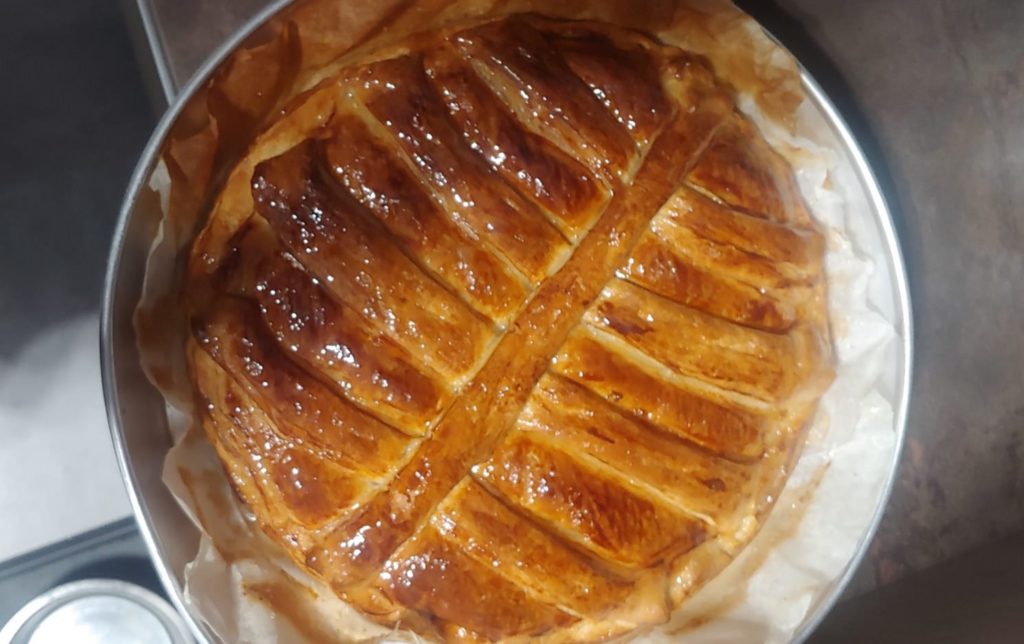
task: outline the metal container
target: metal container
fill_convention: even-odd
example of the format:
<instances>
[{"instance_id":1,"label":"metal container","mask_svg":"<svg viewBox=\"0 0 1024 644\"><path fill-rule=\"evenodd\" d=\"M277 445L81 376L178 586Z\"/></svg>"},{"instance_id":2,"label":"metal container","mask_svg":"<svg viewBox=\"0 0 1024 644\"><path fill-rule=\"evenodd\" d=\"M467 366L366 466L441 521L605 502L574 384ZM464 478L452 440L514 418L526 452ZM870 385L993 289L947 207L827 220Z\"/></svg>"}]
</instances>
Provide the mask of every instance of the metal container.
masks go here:
<instances>
[{"instance_id":1,"label":"metal container","mask_svg":"<svg viewBox=\"0 0 1024 644\"><path fill-rule=\"evenodd\" d=\"M147 589L127 582L107 579L93 579L73 582L58 586L36 597L15 614L0 631L0 643L5 644L135 644L141 642L152 644L188 644L192 642L187 625L167 602Z\"/></svg>"},{"instance_id":2,"label":"metal container","mask_svg":"<svg viewBox=\"0 0 1024 644\"><path fill-rule=\"evenodd\" d=\"M110 426L117 457L139 527L161 580L177 609L185 616L194 635L201 641L215 641L207 627L186 610L182 597L182 571L198 550L199 533L160 480L165 455L172 445L162 396L147 380L141 368L132 319L141 292L147 257L162 215L155 199L142 197L166 139L195 94L218 70L232 52L258 36L256 29L292 4L292 0L277 0L243 26L202 65L161 120L146 147L132 177L120 213L107 272L101 322L102 377ZM801 67L803 89L834 132L845 164L860 183L870 211L872 231L884 249L884 258L876 257L876 268L888 282L894 296L884 307L902 342L889 384L895 412L896 448L876 510L858 544L858 548L827 597L816 605L795 639L803 642L831 609L854 574L881 519L894 480L905 431L912 372L913 330L907 276L891 212L866 156L836 107L808 72Z\"/></svg>"}]
</instances>

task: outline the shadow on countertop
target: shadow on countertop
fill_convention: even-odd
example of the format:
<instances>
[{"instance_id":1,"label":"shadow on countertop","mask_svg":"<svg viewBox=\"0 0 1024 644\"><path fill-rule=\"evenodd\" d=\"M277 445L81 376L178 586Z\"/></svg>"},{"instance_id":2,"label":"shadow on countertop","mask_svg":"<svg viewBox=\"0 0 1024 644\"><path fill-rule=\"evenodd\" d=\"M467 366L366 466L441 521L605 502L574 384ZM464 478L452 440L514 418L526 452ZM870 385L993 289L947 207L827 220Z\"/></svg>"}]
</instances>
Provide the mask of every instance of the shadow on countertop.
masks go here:
<instances>
[{"instance_id":1,"label":"shadow on countertop","mask_svg":"<svg viewBox=\"0 0 1024 644\"><path fill-rule=\"evenodd\" d=\"M808 642L812 644L958 644L968 642L982 642L988 644L1009 644L1024 641L1024 533L971 552L923 572L838 605Z\"/></svg>"},{"instance_id":2,"label":"shadow on countertop","mask_svg":"<svg viewBox=\"0 0 1024 644\"><path fill-rule=\"evenodd\" d=\"M39 330L73 316L98 308L108 249L123 193L132 169L155 122L118 0L51 0L47 2L9 2L0 4L0 199L0 353L0 362L9 357Z\"/></svg>"}]
</instances>

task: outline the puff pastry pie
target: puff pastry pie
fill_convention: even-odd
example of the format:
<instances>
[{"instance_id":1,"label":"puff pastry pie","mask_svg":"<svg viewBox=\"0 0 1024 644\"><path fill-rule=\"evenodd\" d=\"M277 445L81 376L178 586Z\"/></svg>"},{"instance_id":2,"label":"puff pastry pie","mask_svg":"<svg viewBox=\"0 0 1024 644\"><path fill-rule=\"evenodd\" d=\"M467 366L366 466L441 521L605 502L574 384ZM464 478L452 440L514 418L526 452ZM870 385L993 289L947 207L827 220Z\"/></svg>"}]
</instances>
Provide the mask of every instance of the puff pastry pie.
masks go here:
<instances>
[{"instance_id":1,"label":"puff pastry pie","mask_svg":"<svg viewBox=\"0 0 1024 644\"><path fill-rule=\"evenodd\" d=\"M204 428L239 495L265 532L306 569L372 618L440 639L503 640L537 637L557 641L602 639L666 620L674 607L724 566L757 531L803 442L802 432L831 377L831 349L823 291L823 239L798 192L791 169L737 109L731 92L703 59L614 25L519 16L417 37L344 67L295 100L267 129L239 167L250 177L252 208L244 218L222 216L225 191L193 248L185 297L192 326L187 356Z\"/></svg>"}]
</instances>

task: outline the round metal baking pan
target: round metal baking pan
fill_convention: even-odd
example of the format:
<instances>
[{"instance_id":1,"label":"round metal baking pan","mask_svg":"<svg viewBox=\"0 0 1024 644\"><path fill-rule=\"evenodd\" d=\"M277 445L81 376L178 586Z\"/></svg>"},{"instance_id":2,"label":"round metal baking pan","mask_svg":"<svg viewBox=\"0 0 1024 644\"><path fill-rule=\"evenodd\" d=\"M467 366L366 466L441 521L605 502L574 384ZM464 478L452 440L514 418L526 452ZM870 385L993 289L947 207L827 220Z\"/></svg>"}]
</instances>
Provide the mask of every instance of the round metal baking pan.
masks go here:
<instances>
[{"instance_id":1,"label":"round metal baking pan","mask_svg":"<svg viewBox=\"0 0 1024 644\"><path fill-rule=\"evenodd\" d=\"M126 582L107 579L93 579L73 582L58 586L36 597L20 609L0 630L0 644L60 644L71 642L82 644L133 644L139 642L155 644L188 644L193 641L185 623L166 601L145 588Z\"/></svg>"},{"instance_id":2,"label":"round metal baking pan","mask_svg":"<svg viewBox=\"0 0 1024 644\"><path fill-rule=\"evenodd\" d=\"M109 421L117 458L140 529L159 576L174 604L184 616L197 640L216 641L206 627L185 608L182 573L197 551L199 533L161 481L164 456L171 445L164 400L146 378L141 369L132 319L141 292L147 259L160 219L159 203L143 195L169 133L192 98L235 49L245 44L257 29L293 2L278 0L268 6L219 47L199 69L158 124L135 169L122 206L109 260L101 318L101 353L103 385ZM804 91L830 126L846 163L855 175L867 201L874 230L884 250L884 257L874 257L893 294L888 313L901 343L891 383L895 417L896 447L878 503L854 554L827 596L814 607L794 641L804 641L837 601L864 556L887 504L903 444L912 378L913 329L907 276L892 214L868 160L837 108L807 71L801 68Z\"/></svg>"}]
</instances>

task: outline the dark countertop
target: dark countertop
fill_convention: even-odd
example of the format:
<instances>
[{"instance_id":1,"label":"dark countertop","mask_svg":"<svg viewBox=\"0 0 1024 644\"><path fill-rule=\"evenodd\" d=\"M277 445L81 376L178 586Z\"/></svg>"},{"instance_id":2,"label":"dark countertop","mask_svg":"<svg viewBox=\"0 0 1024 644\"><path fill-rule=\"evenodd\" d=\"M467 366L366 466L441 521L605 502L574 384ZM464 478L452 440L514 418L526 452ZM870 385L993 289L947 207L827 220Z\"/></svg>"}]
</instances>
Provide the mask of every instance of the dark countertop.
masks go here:
<instances>
[{"instance_id":1,"label":"dark countertop","mask_svg":"<svg viewBox=\"0 0 1024 644\"><path fill-rule=\"evenodd\" d=\"M0 215L0 363L0 367L43 328L96 310L101 296L102 275L111 236L129 174L156 119L150 109L117 4L109 0L56 0L46 3L0 3Z\"/></svg>"},{"instance_id":2,"label":"dark countertop","mask_svg":"<svg viewBox=\"0 0 1024 644\"><path fill-rule=\"evenodd\" d=\"M747 1L741 3L795 52L838 103L872 159L895 212L907 260L916 319L916 374L905 453L893 496L860 577L863 584L888 583L1024 527L1024 470L1021 465L1024 430L1024 123L1024 2L989 0L867 0L858 3L823 0ZM171 82L180 86L231 28L265 5L265 1L139 0L159 24Z\"/></svg>"},{"instance_id":3,"label":"dark countertop","mask_svg":"<svg viewBox=\"0 0 1024 644\"><path fill-rule=\"evenodd\" d=\"M0 1L0 516L0 561L132 514L111 445L99 377L97 309L102 295L102 279L113 231L128 178L157 118L148 102L118 0L52 0L44 3ZM0 607L10 595L0 587Z\"/></svg>"}]
</instances>

